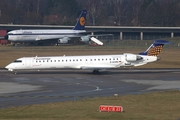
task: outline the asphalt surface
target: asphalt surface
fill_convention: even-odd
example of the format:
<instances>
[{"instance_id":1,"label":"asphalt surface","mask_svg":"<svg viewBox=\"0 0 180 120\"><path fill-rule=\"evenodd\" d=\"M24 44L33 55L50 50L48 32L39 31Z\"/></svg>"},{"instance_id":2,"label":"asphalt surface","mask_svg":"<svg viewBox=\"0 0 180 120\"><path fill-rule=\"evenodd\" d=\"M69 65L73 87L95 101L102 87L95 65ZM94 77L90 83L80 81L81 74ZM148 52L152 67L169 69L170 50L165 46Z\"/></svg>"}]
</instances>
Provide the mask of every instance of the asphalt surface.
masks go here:
<instances>
[{"instance_id":1,"label":"asphalt surface","mask_svg":"<svg viewBox=\"0 0 180 120\"><path fill-rule=\"evenodd\" d=\"M98 97L105 96L113 96L116 94L120 95L133 94L139 94L149 92L158 91L162 91L176 89L180 90L180 69L139 69L141 70L135 69L123 69L103 71L99 74L92 74L91 71L79 70L54 70L32 71L19 71L17 75L13 74L13 73L6 70L0 69L0 107L16 106L37 104L53 102L67 101L75 101L84 98Z\"/></svg>"}]
</instances>

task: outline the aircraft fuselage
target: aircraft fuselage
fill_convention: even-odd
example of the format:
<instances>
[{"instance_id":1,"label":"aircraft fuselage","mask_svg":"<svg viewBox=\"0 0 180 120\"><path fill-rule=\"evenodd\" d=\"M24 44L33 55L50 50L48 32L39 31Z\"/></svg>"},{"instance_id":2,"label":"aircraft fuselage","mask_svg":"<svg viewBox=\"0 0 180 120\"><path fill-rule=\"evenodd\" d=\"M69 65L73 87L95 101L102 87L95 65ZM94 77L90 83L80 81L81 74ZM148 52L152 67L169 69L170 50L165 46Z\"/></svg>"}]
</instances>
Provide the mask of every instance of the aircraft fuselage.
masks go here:
<instances>
[{"instance_id":1,"label":"aircraft fuselage","mask_svg":"<svg viewBox=\"0 0 180 120\"><path fill-rule=\"evenodd\" d=\"M83 56L67 56L47 57L26 57L20 58L9 64L6 68L11 71L15 70L26 69L58 69L65 68L80 69L84 69L97 70L114 68L130 66L135 66L147 64L147 63L157 61L159 57L155 56L149 56L130 54L123 54L121 55L103 55ZM128 55L129 57L126 56Z\"/></svg>"},{"instance_id":2,"label":"aircraft fuselage","mask_svg":"<svg viewBox=\"0 0 180 120\"><path fill-rule=\"evenodd\" d=\"M43 40L58 39L66 37L78 37L79 33L87 32L84 30L16 30L8 32L8 34L4 37L8 40L14 42L33 42Z\"/></svg>"}]
</instances>

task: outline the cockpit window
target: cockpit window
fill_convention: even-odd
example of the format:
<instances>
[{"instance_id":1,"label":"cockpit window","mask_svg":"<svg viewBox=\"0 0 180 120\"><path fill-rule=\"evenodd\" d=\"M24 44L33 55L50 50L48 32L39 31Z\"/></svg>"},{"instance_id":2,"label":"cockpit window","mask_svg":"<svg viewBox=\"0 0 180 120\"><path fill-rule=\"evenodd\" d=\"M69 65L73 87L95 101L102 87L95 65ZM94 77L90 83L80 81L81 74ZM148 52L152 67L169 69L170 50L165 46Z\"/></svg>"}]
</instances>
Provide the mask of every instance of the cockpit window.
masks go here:
<instances>
[{"instance_id":1,"label":"cockpit window","mask_svg":"<svg viewBox=\"0 0 180 120\"><path fill-rule=\"evenodd\" d=\"M21 63L23 61L21 60L15 60L14 63Z\"/></svg>"}]
</instances>

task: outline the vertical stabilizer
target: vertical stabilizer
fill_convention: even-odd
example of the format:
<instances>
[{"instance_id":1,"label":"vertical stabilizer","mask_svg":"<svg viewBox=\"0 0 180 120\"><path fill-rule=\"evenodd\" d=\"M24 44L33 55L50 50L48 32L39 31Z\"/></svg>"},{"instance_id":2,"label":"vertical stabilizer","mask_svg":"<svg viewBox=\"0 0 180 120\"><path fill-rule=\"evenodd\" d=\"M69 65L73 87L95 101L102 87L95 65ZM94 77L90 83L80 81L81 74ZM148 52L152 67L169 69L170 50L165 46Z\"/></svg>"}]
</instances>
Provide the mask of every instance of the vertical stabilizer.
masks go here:
<instances>
[{"instance_id":1,"label":"vertical stabilizer","mask_svg":"<svg viewBox=\"0 0 180 120\"><path fill-rule=\"evenodd\" d=\"M164 40L155 40L153 44L144 52L139 53L139 55L155 56L158 56L162 50L165 43L166 44L171 44L171 42Z\"/></svg>"},{"instance_id":2,"label":"vertical stabilizer","mask_svg":"<svg viewBox=\"0 0 180 120\"><path fill-rule=\"evenodd\" d=\"M87 10L82 10L82 11L75 26L73 29L74 30L85 30L85 28L86 16Z\"/></svg>"}]
</instances>

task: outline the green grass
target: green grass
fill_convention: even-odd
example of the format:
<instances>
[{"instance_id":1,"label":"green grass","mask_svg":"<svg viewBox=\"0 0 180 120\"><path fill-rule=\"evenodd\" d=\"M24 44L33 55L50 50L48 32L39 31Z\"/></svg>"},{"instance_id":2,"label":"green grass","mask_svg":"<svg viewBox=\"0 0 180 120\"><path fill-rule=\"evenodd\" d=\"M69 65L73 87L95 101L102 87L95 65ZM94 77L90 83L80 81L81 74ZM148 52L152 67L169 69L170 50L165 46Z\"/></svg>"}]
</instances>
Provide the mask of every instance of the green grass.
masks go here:
<instances>
[{"instance_id":1,"label":"green grass","mask_svg":"<svg viewBox=\"0 0 180 120\"><path fill-rule=\"evenodd\" d=\"M87 99L80 100L75 102L73 101L54 103L42 104L17 107L12 107L1 109L0 110L0 119L4 119L31 120L31 119L36 120L110 120L165 120L178 120L180 117L180 108L179 104L180 98L180 91L174 90L172 91L159 92L134 95L129 95L114 97L91 98ZM99 105L118 105L123 106L124 110L124 112L123 113L101 112L98 111L99 107Z\"/></svg>"}]
</instances>

